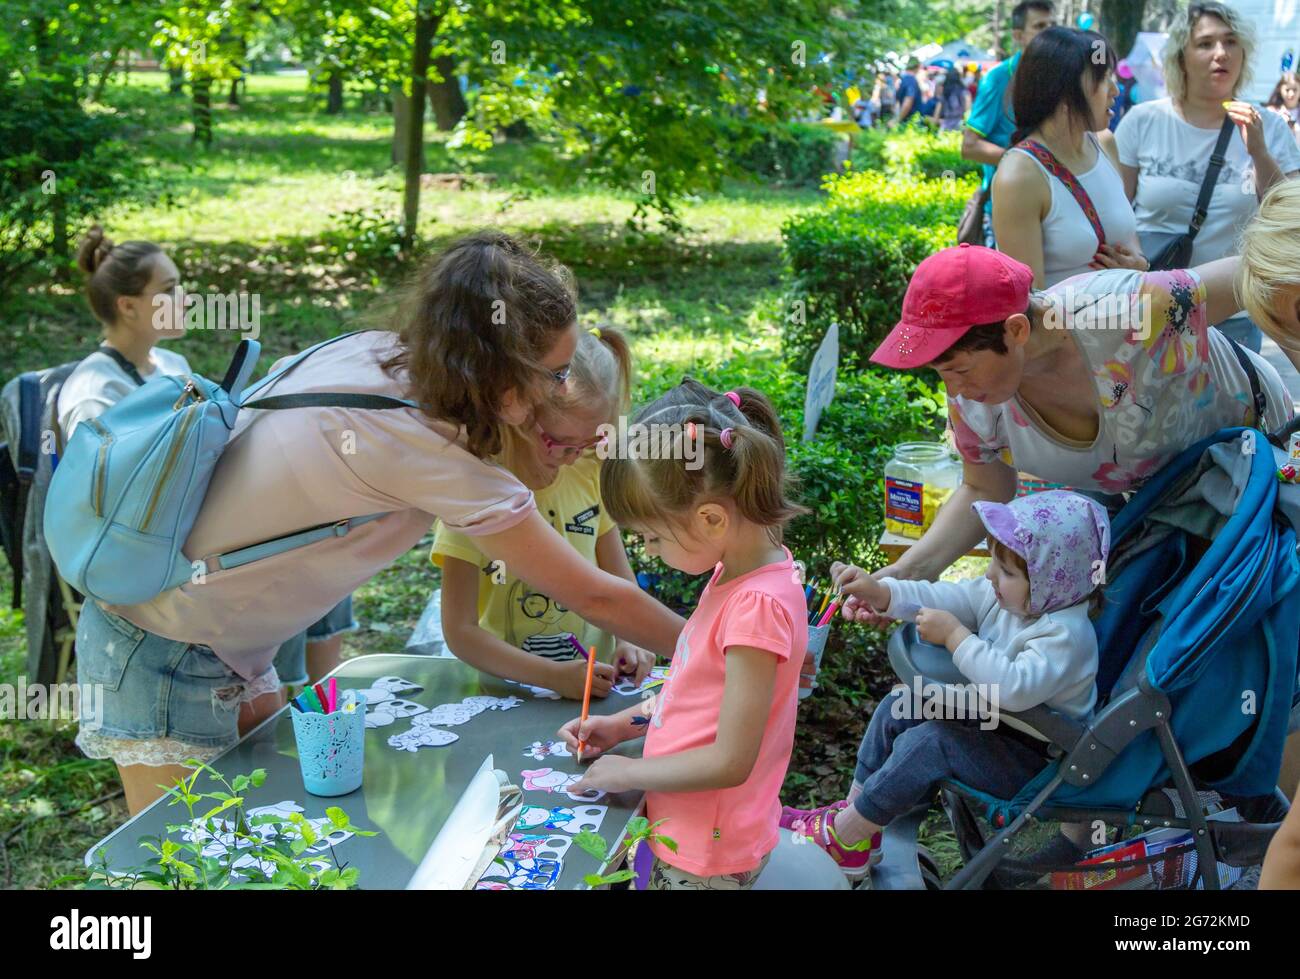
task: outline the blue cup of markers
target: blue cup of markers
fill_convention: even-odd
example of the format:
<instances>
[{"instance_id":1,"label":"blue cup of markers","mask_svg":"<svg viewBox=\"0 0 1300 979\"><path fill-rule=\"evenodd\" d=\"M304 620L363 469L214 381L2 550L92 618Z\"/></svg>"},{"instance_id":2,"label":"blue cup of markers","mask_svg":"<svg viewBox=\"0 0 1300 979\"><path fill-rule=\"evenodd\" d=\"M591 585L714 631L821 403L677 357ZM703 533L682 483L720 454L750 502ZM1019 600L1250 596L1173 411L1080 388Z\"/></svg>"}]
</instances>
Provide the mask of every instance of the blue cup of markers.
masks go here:
<instances>
[{"instance_id":1,"label":"blue cup of markers","mask_svg":"<svg viewBox=\"0 0 1300 979\"><path fill-rule=\"evenodd\" d=\"M337 710L331 713L291 711L300 766L305 788L312 795L328 797L345 795L361 787L363 775L366 697L355 690L343 691ZM349 704L355 705L352 710L347 709Z\"/></svg>"}]
</instances>

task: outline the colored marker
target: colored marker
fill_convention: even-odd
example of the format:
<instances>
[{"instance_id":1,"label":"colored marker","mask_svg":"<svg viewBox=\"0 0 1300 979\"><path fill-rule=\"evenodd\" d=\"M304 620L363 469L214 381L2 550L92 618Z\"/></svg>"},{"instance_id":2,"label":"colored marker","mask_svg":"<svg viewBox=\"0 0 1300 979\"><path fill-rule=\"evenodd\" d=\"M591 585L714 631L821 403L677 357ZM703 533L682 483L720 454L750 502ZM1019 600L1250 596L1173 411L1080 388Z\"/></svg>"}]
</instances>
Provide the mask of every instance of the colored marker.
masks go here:
<instances>
[{"instance_id":1,"label":"colored marker","mask_svg":"<svg viewBox=\"0 0 1300 979\"><path fill-rule=\"evenodd\" d=\"M313 689L309 687L304 690L302 695L303 701L308 707L313 712L325 713L323 705L319 702Z\"/></svg>"},{"instance_id":2,"label":"colored marker","mask_svg":"<svg viewBox=\"0 0 1300 979\"><path fill-rule=\"evenodd\" d=\"M332 713L337 709L337 683L336 678L331 677L329 681L329 712Z\"/></svg>"},{"instance_id":3,"label":"colored marker","mask_svg":"<svg viewBox=\"0 0 1300 979\"><path fill-rule=\"evenodd\" d=\"M313 685L313 689L320 704L323 713L329 713L329 699L322 685L318 682Z\"/></svg>"},{"instance_id":4,"label":"colored marker","mask_svg":"<svg viewBox=\"0 0 1300 979\"><path fill-rule=\"evenodd\" d=\"M301 713L304 712L302 706L298 702L297 697L290 700L290 705L296 710Z\"/></svg>"},{"instance_id":5,"label":"colored marker","mask_svg":"<svg viewBox=\"0 0 1300 979\"><path fill-rule=\"evenodd\" d=\"M582 710L579 729L585 723L589 715L595 657L595 649L593 645L590 654L587 658L587 670ZM580 740L578 744L577 757L578 762L581 763L586 741Z\"/></svg>"},{"instance_id":6,"label":"colored marker","mask_svg":"<svg viewBox=\"0 0 1300 979\"><path fill-rule=\"evenodd\" d=\"M837 601L831 603L824 614L819 621L817 625L820 627L826 625L831 619L839 607L839 602Z\"/></svg>"},{"instance_id":7,"label":"colored marker","mask_svg":"<svg viewBox=\"0 0 1300 979\"><path fill-rule=\"evenodd\" d=\"M573 634L569 633L569 642L584 659L588 659L588 654L586 650ZM594 645L593 648L593 654L594 652Z\"/></svg>"}]
</instances>

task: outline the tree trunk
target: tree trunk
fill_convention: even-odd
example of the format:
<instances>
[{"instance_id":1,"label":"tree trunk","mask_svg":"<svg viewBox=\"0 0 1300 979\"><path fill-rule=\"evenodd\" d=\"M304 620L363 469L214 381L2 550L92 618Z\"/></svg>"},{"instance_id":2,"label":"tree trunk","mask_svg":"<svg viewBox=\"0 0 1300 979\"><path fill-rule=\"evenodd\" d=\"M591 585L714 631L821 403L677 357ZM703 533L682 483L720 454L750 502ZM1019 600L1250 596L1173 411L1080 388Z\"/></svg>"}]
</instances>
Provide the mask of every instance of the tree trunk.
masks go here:
<instances>
[{"instance_id":1,"label":"tree trunk","mask_svg":"<svg viewBox=\"0 0 1300 979\"><path fill-rule=\"evenodd\" d=\"M227 100L227 106L236 107L240 106L239 95L239 91L240 79L236 78L231 80L229 92Z\"/></svg>"},{"instance_id":2,"label":"tree trunk","mask_svg":"<svg viewBox=\"0 0 1300 979\"><path fill-rule=\"evenodd\" d=\"M68 232L66 195L62 193L54 193L51 198L51 251L58 260L58 265L61 271L67 266L69 257L69 237Z\"/></svg>"},{"instance_id":3,"label":"tree trunk","mask_svg":"<svg viewBox=\"0 0 1300 979\"><path fill-rule=\"evenodd\" d=\"M91 99L96 102L102 101L102 97L108 81L112 74L117 61L122 55L125 50L126 46L122 44L117 47L100 73Z\"/></svg>"},{"instance_id":4,"label":"tree trunk","mask_svg":"<svg viewBox=\"0 0 1300 979\"><path fill-rule=\"evenodd\" d=\"M409 120L411 100L399 87L393 90L391 97L394 125L392 151L392 161L394 165L404 166L407 153L407 142L410 132Z\"/></svg>"},{"instance_id":5,"label":"tree trunk","mask_svg":"<svg viewBox=\"0 0 1300 979\"><path fill-rule=\"evenodd\" d=\"M337 69L332 69L327 77L327 99L326 114L332 115L342 113L344 106L344 90L342 73Z\"/></svg>"},{"instance_id":6,"label":"tree trunk","mask_svg":"<svg viewBox=\"0 0 1300 979\"><path fill-rule=\"evenodd\" d=\"M212 142L211 95L211 79L203 78L196 78L191 81L194 132L192 142L200 142L206 147L210 147Z\"/></svg>"},{"instance_id":7,"label":"tree trunk","mask_svg":"<svg viewBox=\"0 0 1300 979\"><path fill-rule=\"evenodd\" d=\"M454 64L450 55L440 55L433 63L442 80L437 82L430 82L429 89L430 99L438 129L442 131L451 131L467 112L467 106L454 73Z\"/></svg>"},{"instance_id":8,"label":"tree trunk","mask_svg":"<svg viewBox=\"0 0 1300 979\"><path fill-rule=\"evenodd\" d=\"M1145 14L1146 0L1102 0L1098 29L1107 36L1115 50L1118 58L1125 58L1135 42L1137 33L1141 30Z\"/></svg>"},{"instance_id":9,"label":"tree trunk","mask_svg":"<svg viewBox=\"0 0 1300 979\"><path fill-rule=\"evenodd\" d=\"M183 91L184 79L183 69L180 67L169 67L168 71L169 77L169 94L179 94Z\"/></svg>"},{"instance_id":10,"label":"tree trunk","mask_svg":"<svg viewBox=\"0 0 1300 979\"><path fill-rule=\"evenodd\" d=\"M405 148L405 175L402 246L408 250L414 240L417 227L422 166L423 126L427 94L427 76L430 63L431 49L441 16L432 16L420 11L417 17L412 64L410 107L407 122L408 133Z\"/></svg>"}]
</instances>

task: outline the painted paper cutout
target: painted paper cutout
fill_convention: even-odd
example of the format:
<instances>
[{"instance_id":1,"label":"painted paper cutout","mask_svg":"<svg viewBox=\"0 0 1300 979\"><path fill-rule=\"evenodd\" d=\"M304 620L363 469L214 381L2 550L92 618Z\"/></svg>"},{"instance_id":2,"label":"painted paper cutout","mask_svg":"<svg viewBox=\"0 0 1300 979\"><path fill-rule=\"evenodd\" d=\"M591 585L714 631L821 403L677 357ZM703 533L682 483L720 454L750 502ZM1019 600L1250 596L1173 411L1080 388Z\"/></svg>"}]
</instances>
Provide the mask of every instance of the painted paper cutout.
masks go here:
<instances>
[{"instance_id":1,"label":"painted paper cutout","mask_svg":"<svg viewBox=\"0 0 1300 979\"><path fill-rule=\"evenodd\" d=\"M536 741L524 749L523 755L539 761L544 760L549 757L571 757L571 753L563 741L548 740L544 741Z\"/></svg>"}]
</instances>

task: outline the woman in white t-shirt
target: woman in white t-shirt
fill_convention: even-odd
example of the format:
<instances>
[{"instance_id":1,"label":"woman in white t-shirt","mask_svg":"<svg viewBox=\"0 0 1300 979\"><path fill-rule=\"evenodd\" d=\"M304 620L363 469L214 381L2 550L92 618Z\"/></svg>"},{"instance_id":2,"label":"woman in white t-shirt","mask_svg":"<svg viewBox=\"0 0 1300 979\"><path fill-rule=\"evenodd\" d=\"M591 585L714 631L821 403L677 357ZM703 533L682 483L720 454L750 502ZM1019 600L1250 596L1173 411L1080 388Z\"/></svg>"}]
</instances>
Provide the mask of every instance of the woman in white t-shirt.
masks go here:
<instances>
[{"instance_id":1,"label":"woman in white t-shirt","mask_svg":"<svg viewBox=\"0 0 1300 979\"><path fill-rule=\"evenodd\" d=\"M86 293L92 312L103 327L104 339L98 351L85 358L63 383L58 400L58 420L62 442L66 444L79 422L97 417L155 374L184 374L191 370L183 355L156 348L158 341L183 334L177 313L183 302L177 267L158 245L144 241L129 241L117 246L95 225L81 241L77 263L87 277Z\"/></svg>"},{"instance_id":2,"label":"woman in white t-shirt","mask_svg":"<svg viewBox=\"0 0 1300 979\"><path fill-rule=\"evenodd\" d=\"M1195 239L1189 265L1198 266L1236 253L1235 240L1257 209L1259 200L1271 186L1300 172L1300 151L1283 118L1234 98L1251 78L1250 61L1255 39L1251 25L1229 6L1218 3L1194 3L1171 29L1164 56L1165 76L1171 97L1137 105L1125 115L1116 132L1122 174L1136 213L1139 232L1151 257L1157 240L1167 240L1188 230L1204 176L1225 118L1232 118L1239 132L1230 140L1203 226ZM1259 331L1243 313L1216 325L1256 353L1262 340Z\"/></svg>"},{"instance_id":3,"label":"woman in white t-shirt","mask_svg":"<svg viewBox=\"0 0 1300 979\"><path fill-rule=\"evenodd\" d=\"M1148 269L1138 247L1135 218L1120 176L1113 138L1107 129L1110 107L1118 90L1112 78L1116 58L1103 37L1094 32L1056 26L1039 33L1022 54L1012 87L1013 113L1020 126L997 169L992 185L993 221L998 249L1033 269L1035 288L1043 289L1071 277L1103 268ZM1094 224L1065 181L1048 169L1051 156L1081 186L1092 206L1104 237L1101 241ZM1093 55L1104 50L1107 59L1098 63ZM1036 154L1050 154L1041 162Z\"/></svg>"}]
</instances>

